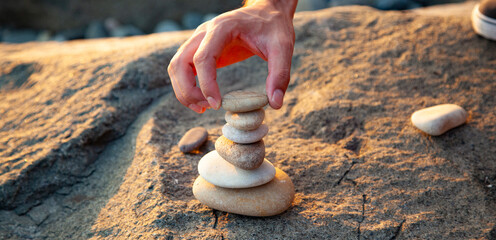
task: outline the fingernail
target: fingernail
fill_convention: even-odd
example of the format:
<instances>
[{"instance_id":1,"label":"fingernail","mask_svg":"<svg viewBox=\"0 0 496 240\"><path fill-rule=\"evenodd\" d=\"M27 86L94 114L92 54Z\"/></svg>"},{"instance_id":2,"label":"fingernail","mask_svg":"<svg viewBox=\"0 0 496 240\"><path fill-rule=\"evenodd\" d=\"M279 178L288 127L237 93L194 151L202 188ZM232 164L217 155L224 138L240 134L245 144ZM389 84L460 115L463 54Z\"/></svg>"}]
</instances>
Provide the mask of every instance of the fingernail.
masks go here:
<instances>
[{"instance_id":1,"label":"fingernail","mask_svg":"<svg viewBox=\"0 0 496 240\"><path fill-rule=\"evenodd\" d=\"M278 89L276 89L273 94L271 100L272 105L271 106L276 109L279 109L283 104L283 98L284 94L283 94L282 90Z\"/></svg>"},{"instance_id":2,"label":"fingernail","mask_svg":"<svg viewBox=\"0 0 496 240\"><path fill-rule=\"evenodd\" d=\"M199 106L195 104L190 104L188 107L194 111L198 113L201 113L202 112L202 108Z\"/></svg>"},{"instance_id":3,"label":"fingernail","mask_svg":"<svg viewBox=\"0 0 496 240\"><path fill-rule=\"evenodd\" d=\"M218 102L212 97L207 97L207 100L212 108L216 110L219 109Z\"/></svg>"},{"instance_id":4,"label":"fingernail","mask_svg":"<svg viewBox=\"0 0 496 240\"><path fill-rule=\"evenodd\" d=\"M210 105L207 101L201 101L197 103L197 105L203 108L208 108L212 107Z\"/></svg>"}]
</instances>

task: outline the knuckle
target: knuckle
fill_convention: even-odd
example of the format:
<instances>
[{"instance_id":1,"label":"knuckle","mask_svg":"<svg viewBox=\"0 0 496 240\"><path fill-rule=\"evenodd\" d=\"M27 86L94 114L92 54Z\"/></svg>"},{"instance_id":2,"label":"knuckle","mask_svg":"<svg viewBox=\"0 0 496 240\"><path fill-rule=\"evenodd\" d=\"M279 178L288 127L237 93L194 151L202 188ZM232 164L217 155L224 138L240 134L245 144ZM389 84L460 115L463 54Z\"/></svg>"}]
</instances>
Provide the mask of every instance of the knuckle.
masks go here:
<instances>
[{"instance_id":1,"label":"knuckle","mask_svg":"<svg viewBox=\"0 0 496 240\"><path fill-rule=\"evenodd\" d=\"M200 65L206 61L208 60L209 56L205 51L197 51L194 56L193 59L193 63L194 61L195 65Z\"/></svg>"}]
</instances>

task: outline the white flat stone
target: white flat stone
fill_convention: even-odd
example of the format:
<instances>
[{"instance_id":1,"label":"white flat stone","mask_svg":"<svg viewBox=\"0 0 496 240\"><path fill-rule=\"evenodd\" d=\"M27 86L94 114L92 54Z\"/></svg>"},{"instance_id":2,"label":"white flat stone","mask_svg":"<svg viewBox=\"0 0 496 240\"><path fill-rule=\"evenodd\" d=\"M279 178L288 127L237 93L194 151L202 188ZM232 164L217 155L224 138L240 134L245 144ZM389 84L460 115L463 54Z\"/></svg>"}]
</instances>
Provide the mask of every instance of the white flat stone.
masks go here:
<instances>
[{"instance_id":1,"label":"white flat stone","mask_svg":"<svg viewBox=\"0 0 496 240\"><path fill-rule=\"evenodd\" d=\"M442 134L449 130L465 123L468 117L468 113L461 107L457 105L453 104L443 104L419 110L413 113L411 117L411 120L414 126L426 133L433 136L437 136Z\"/></svg>"},{"instance_id":2,"label":"white flat stone","mask_svg":"<svg viewBox=\"0 0 496 240\"><path fill-rule=\"evenodd\" d=\"M261 108L256 110L248 112L235 112L227 111L225 115L225 119L227 123L228 123L235 128L241 130L247 131L256 129L261 125L263 121L265 116L265 112L263 108Z\"/></svg>"},{"instance_id":3,"label":"white flat stone","mask_svg":"<svg viewBox=\"0 0 496 240\"><path fill-rule=\"evenodd\" d=\"M225 160L214 150L203 156L198 165L199 174L208 182L216 186L227 188L248 188L262 185L272 180L275 175L275 168L266 158L259 168L252 170L246 170L236 167Z\"/></svg>"},{"instance_id":4,"label":"white flat stone","mask_svg":"<svg viewBox=\"0 0 496 240\"><path fill-rule=\"evenodd\" d=\"M200 176L196 179L193 185L193 194L200 202L214 209L243 215L263 217L264 216L271 216L279 214L287 210L292 204L295 193L294 185L288 175L276 167L276 173L274 179L268 183L260 186L249 188L240 189L224 188L213 185Z\"/></svg>"},{"instance_id":5,"label":"white flat stone","mask_svg":"<svg viewBox=\"0 0 496 240\"><path fill-rule=\"evenodd\" d=\"M258 128L254 130L246 131L240 130L235 128L228 123L227 123L223 126L222 131L223 135L230 140L236 143L247 144L257 142L264 138L268 132L268 126L265 124L261 124Z\"/></svg>"}]
</instances>

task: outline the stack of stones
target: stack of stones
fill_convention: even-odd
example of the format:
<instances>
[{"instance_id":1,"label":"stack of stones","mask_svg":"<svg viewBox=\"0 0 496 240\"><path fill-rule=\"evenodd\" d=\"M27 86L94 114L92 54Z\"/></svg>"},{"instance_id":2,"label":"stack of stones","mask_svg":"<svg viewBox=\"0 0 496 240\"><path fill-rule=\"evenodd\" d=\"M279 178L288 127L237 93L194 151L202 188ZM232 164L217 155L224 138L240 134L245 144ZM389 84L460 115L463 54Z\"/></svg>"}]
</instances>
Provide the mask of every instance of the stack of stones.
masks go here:
<instances>
[{"instance_id":1,"label":"stack of stones","mask_svg":"<svg viewBox=\"0 0 496 240\"><path fill-rule=\"evenodd\" d=\"M265 112L263 108L268 102L267 95L259 93L244 91L235 91L225 95L222 101L222 107L227 111L225 117L227 122L222 130L223 136L219 137L215 144L216 150L207 153L200 161L198 165L199 176L193 184L193 193L198 200L211 208L233 213L251 216L272 216L283 212L290 207L294 197L294 187L292 181L286 173L272 165L265 157L265 146L262 139L268 132L268 126L263 123Z\"/></svg>"}]
</instances>

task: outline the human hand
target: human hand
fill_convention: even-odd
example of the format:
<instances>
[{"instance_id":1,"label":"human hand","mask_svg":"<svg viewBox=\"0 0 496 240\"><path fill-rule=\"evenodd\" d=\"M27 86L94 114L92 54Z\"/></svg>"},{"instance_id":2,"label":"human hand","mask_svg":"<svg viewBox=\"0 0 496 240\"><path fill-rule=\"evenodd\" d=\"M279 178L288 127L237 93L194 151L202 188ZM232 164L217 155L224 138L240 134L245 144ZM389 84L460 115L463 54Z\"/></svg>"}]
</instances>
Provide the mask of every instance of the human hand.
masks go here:
<instances>
[{"instance_id":1,"label":"human hand","mask_svg":"<svg viewBox=\"0 0 496 240\"><path fill-rule=\"evenodd\" d=\"M260 0L248 4L244 7L223 14L199 26L190 38L180 47L170 63L168 70L176 97L182 104L199 113L203 113L208 108L219 109L221 104L221 97L218 85L216 81L216 69L244 60L254 55L258 56L268 62L268 76L266 80L266 89L270 106L275 109L279 109L283 103L283 97L289 83L291 63L295 38L292 20L296 6L297 0ZM197 75L200 87L196 86L195 75Z\"/></svg>"}]
</instances>

